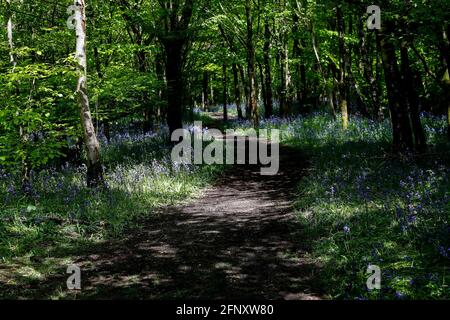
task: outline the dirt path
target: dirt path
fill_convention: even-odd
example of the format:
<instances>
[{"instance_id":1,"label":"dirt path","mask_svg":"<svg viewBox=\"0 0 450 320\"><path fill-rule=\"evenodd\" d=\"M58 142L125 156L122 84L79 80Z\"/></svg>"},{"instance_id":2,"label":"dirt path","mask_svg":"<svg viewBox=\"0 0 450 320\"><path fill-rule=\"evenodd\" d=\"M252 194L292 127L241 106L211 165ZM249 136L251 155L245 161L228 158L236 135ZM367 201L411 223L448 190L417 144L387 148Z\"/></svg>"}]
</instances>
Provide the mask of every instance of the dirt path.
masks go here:
<instances>
[{"instance_id":1,"label":"dirt path","mask_svg":"<svg viewBox=\"0 0 450 320\"><path fill-rule=\"evenodd\" d=\"M83 278L82 298L128 298L151 299L170 298L213 299L254 298L281 299L318 299L321 293L314 291L314 278L319 268L305 257L307 246L300 227L293 213L292 202L297 184L302 175L305 160L298 151L282 148L280 152L280 170L277 176L260 176L259 166L234 166L227 175L206 191L202 197L187 205L167 208L146 221L141 231L130 232L126 238L107 245L107 250L99 250L100 254L93 254L79 259L76 263L82 266Z\"/></svg>"}]
</instances>

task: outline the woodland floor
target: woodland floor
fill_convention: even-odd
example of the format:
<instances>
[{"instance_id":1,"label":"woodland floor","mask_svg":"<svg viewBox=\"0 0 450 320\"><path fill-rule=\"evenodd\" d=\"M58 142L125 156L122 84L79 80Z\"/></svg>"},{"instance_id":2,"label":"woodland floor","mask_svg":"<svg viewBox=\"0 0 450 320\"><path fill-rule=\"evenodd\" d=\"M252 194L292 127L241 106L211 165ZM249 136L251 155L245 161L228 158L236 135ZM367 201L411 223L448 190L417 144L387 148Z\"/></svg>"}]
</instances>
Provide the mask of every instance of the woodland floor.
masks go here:
<instances>
[{"instance_id":1,"label":"woodland floor","mask_svg":"<svg viewBox=\"0 0 450 320\"><path fill-rule=\"evenodd\" d=\"M257 165L236 165L228 169L226 174L204 192L201 197L183 205L164 208L141 223L141 227L136 230L128 230L122 238L92 247L75 257L75 263L82 268L82 290L75 294L70 294L66 298L97 299L175 299L179 298L202 299L230 299L239 298L262 299L320 299L322 295L316 280L320 267L308 257L308 243L294 214L293 206L298 182L304 173L306 163L303 155L297 150L280 147L280 169L278 174L273 176L262 176ZM61 288L68 275L62 274L56 278L44 280L37 290L30 288L34 297L45 297L57 287Z\"/></svg>"}]
</instances>

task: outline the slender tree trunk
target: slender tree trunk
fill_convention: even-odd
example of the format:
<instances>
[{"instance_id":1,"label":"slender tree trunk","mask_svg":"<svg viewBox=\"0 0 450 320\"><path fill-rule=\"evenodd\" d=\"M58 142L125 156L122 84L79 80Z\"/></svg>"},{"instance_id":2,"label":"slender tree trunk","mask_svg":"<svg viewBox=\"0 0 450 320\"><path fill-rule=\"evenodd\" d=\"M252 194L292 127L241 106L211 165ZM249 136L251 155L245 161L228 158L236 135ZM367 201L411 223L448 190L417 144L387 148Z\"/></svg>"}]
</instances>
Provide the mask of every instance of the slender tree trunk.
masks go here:
<instances>
[{"instance_id":1,"label":"slender tree trunk","mask_svg":"<svg viewBox=\"0 0 450 320\"><path fill-rule=\"evenodd\" d=\"M339 105L341 113L343 130L348 128L348 107L347 96L348 90L346 69L347 71L347 52L345 44L345 28L343 16L341 7L337 5L336 10L337 24L339 40L339 54L340 58L339 69Z\"/></svg>"},{"instance_id":2,"label":"slender tree trunk","mask_svg":"<svg viewBox=\"0 0 450 320\"><path fill-rule=\"evenodd\" d=\"M14 53L13 29L12 15L11 8L11 0L6 0L6 11L7 29L8 47L9 45L10 62L13 67L13 71L14 71L17 64L16 56Z\"/></svg>"},{"instance_id":3,"label":"slender tree trunk","mask_svg":"<svg viewBox=\"0 0 450 320\"><path fill-rule=\"evenodd\" d=\"M283 44L283 48L280 52L281 76L281 80L280 103L280 111L282 116L287 116L291 113L290 106L290 95L289 91L291 78L289 68L289 56L288 43L286 39Z\"/></svg>"},{"instance_id":4,"label":"slender tree trunk","mask_svg":"<svg viewBox=\"0 0 450 320\"><path fill-rule=\"evenodd\" d=\"M413 143L412 132L406 104L402 93L400 73L398 67L395 46L389 38L391 36L390 32L389 25L385 23L385 29L377 35L381 38L381 47L383 59L383 64L386 84L393 131L393 151L397 153L405 153L413 151Z\"/></svg>"},{"instance_id":5,"label":"slender tree trunk","mask_svg":"<svg viewBox=\"0 0 450 320\"><path fill-rule=\"evenodd\" d=\"M263 82L265 83L265 92L264 96L265 108L265 117L268 118L273 115L273 102L272 81L270 61L270 44L271 38L269 24L269 20L266 15L265 20L264 30L265 28L264 37L264 50L263 48L265 77Z\"/></svg>"},{"instance_id":6,"label":"slender tree trunk","mask_svg":"<svg viewBox=\"0 0 450 320\"><path fill-rule=\"evenodd\" d=\"M408 47L406 41L403 41L401 47L401 66L402 78L403 92L405 95L407 104L408 104L410 113L412 128L413 129L415 146L417 152L422 153L426 151L426 139L422 124L420 118L419 101L419 97L417 93L417 88L414 87L414 83L417 83L411 69L409 60L408 51Z\"/></svg>"},{"instance_id":7,"label":"slender tree trunk","mask_svg":"<svg viewBox=\"0 0 450 320\"><path fill-rule=\"evenodd\" d=\"M209 76L207 71L204 71L203 74L202 88L203 94L202 92L203 100L203 110L207 112L209 112L209 84Z\"/></svg>"},{"instance_id":8,"label":"slender tree trunk","mask_svg":"<svg viewBox=\"0 0 450 320\"><path fill-rule=\"evenodd\" d=\"M376 45L375 64L375 82L373 85L373 89L374 102L376 106L378 119L381 121L385 119L384 110L381 104L382 96L382 74L383 70L382 51L381 41L379 36L375 36Z\"/></svg>"},{"instance_id":9,"label":"slender tree trunk","mask_svg":"<svg viewBox=\"0 0 450 320\"><path fill-rule=\"evenodd\" d=\"M295 65L296 75L295 82L296 80L296 96L297 102L301 105L303 105L305 85L304 83L306 75L305 74L306 72L304 62L297 61ZM299 60L302 59L302 49L300 45L299 34L299 18L298 14L294 10L293 17L293 57Z\"/></svg>"},{"instance_id":10,"label":"slender tree trunk","mask_svg":"<svg viewBox=\"0 0 450 320\"><path fill-rule=\"evenodd\" d=\"M248 83L246 80L244 68L242 65L238 65L239 73L243 90L242 91L244 92L245 104L246 115L244 116L248 119L250 119L250 115L247 109L248 109L249 100L249 92Z\"/></svg>"},{"instance_id":11,"label":"slender tree trunk","mask_svg":"<svg viewBox=\"0 0 450 320\"><path fill-rule=\"evenodd\" d=\"M259 128L259 112L257 102L256 73L255 72L255 52L253 34L253 28L252 5L252 0L246 0L246 6L247 34L247 56L248 72L249 94L248 109L255 128Z\"/></svg>"},{"instance_id":12,"label":"slender tree trunk","mask_svg":"<svg viewBox=\"0 0 450 320\"><path fill-rule=\"evenodd\" d=\"M372 48L369 41L369 36L365 30L366 22L364 18L358 24L358 31L360 40L359 47L359 67L362 76L365 81L368 85L362 87L363 95L369 98L363 103L367 104L365 108L367 113L371 116L377 116L379 108L379 102L377 86L373 68L373 60L370 52ZM374 54L377 54L376 50Z\"/></svg>"},{"instance_id":13,"label":"slender tree trunk","mask_svg":"<svg viewBox=\"0 0 450 320\"><path fill-rule=\"evenodd\" d=\"M210 94L210 106L214 106L215 105L214 92L214 74L212 74L211 79L210 83L209 81L210 88L209 86Z\"/></svg>"},{"instance_id":14,"label":"slender tree trunk","mask_svg":"<svg viewBox=\"0 0 450 320\"><path fill-rule=\"evenodd\" d=\"M237 107L238 119L242 119L243 117L241 105L241 93L244 92L246 101L248 101L248 89L246 85L244 68L240 65L234 63L232 66L234 81L234 88L236 107ZM219 29L224 39L228 44L232 52L237 55L239 54L238 50L237 50L232 38L227 35L221 24L218 25ZM241 78L241 81L239 81L238 70ZM249 112L247 112L245 117L249 117ZM248 105L245 101L246 109Z\"/></svg>"},{"instance_id":15,"label":"slender tree trunk","mask_svg":"<svg viewBox=\"0 0 450 320\"><path fill-rule=\"evenodd\" d=\"M236 64L233 64L232 67L233 74L233 78L234 82L233 81L234 88L234 92L235 102L237 110L238 115L238 119L242 119L243 118L241 106L241 91L239 85L238 69Z\"/></svg>"},{"instance_id":16,"label":"slender tree trunk","mask_svg":"<svg viewBox=\"0 0 450 320\"><path fill-rule=\"evenodd\" d=\"M82 126L87 158L87 185L91 188L103 183L103 173L100 155L100 146L95 131L90 111L87 84L87 67L86 44L86 27L85 0L75 0L75 4L80 11L80 19L76 23L76 48L77 68L79 77L77 89L78 103L80 109Z\"/></svg>"},{"instance_id":17,"label":"slender tree trunk","mask_svg":"<svg viewBox=\"0 0 450 320\"><path fill-rule=\"evenodd\" d=\"M261 91L263 103L264 109L265 111L267 106L266 95L266 91L264 77L263 67L261 63L258 63L259 75L260 75L261 83L260 81L261 88L260 93Z\"/></svg>"},{"instance_id":18,"label":"slender tree trunk","mask_svg":"<svg viewBox=\"0 0 450 320\"><path fill-rule=\"evenodd\" d=\"M164 59L163 55L161 51L158 51L158 52L155 59L155 72L159 83L158 85L159 89L158 92L158 96L160 101L167 101L166 83L164 69L165 71L164 63ZM162 103L159 103L156 111L155 112L155 117L159 122L163 116L163 110L167 109L162 107Z\"/></svg>"},{"instance_id":19,"label":"slender tree trunk","mask_svg":"<svg viewBox=\"0 0 450 320\"><path fill-rule=\"evenodd\" d=\"M227 96L227 65L225 64L223 64L223 118L226 123L228 120L228 115Z\"/></svg>"}]
</instances>

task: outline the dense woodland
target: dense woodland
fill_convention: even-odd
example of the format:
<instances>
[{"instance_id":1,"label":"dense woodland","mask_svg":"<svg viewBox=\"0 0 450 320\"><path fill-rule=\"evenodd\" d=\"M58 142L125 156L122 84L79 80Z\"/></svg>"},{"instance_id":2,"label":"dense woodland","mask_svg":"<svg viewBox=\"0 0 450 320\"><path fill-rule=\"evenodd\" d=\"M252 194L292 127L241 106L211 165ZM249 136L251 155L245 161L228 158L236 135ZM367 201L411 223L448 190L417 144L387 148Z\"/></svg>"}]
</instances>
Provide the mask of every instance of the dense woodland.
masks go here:
<instances>
[{"instance_id":1,"label":"dense woodland","mask_svg":"<svg viewBox=\"0 0 450 320\"><path fill-rule=\"evenodd\" d=\"M235 128L279 128L287 130L287 141L305 151L312 164L313 175L299 185L298 212L319 212L312 221L302 218L316 244L315 254L332 264L342 276L325 267L323 291L334 298L400 298L404 296L426 298L448 298L448 264L450 253L448 142L450 138L450 3L446 0L382 0L375 2L363 0L176 0L79 0L74 1L40 0L0 0L0 200L0 228L1 254L6 265L19 257L50 256L41 243L72 243L79 240L66 235L75 233L85 240L119 235L149 208L172 203L190 196L215 177L220 168L164 168L170 133L199 119L206 119L211 112L220 113L223 125ZM365 253L389 269L399 272L401 280L391 275L389 289L380 293L364 292L353 284L364 276ZM374 209L392 213L392 217L379 220L376 224L385 234L365 234L364 214L371 214ZM376 4L381 8L381 30L369 29L367 7ZM419 271L412 271L399 263L406 256L412 256ZM349 221L359 226L360 235L350 236ZM131 168L141 168L140 177L128 178ZM338 199L340 180L349 188L341 187L346 198ZM151 197L144 186L146 179L152 182ZM419 279L415 287L409 284L409 276ZM124 218L126 207L137 216ZM373 243L386 240L383 249ZM11 296L20 296L19 291L11 291ZM424 206L423 218L416 220ZM169 171L163 179L159 173ZM402 238L410 224L412 229ZM351 188L362 188L360 194Z\"/></svg>"}]
</instances>

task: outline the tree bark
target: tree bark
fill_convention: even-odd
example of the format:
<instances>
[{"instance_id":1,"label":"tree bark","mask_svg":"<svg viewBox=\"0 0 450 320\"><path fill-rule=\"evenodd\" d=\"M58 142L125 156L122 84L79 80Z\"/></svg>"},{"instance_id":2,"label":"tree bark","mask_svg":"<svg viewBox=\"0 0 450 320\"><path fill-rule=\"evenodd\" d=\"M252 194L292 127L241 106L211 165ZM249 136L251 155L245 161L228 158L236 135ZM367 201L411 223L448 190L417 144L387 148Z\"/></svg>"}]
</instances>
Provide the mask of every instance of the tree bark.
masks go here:
<instances>
[{"instance_id":1,"label":"tree bark","mask_svg":"<svg viewBox=\"0 0 450 320\"><path fill-rule=\"evenodd\" d=\"M10 62L13 67L13 71L14 71L17 64L16 56L14 53L13 29L12 15L11 10L11 0L6 0L6 10L7 30L7 34L9 50L10 58Z\"/></svg>"},{"instance_id":2,"label":"tree bark","mask_svg":"<svg viewBox=\"0 0 450 320\"><path fill-rule=\"evenodd\" d=\"M346 73L347 65L347 52L345 44L345 26L341 6L337 6L336 9L337 24L339 41L339 55L340 59L339 68L339 105L341 113L342 123L343 128L345 131L348 127L348 108L347 95L348 91L347 80L347 71Z\"/></svg>"},{"instance_id":3,"label":"tree bark","mask_svg":"<svg viewBox=\"0 0 450 320\"><path fill-rule=\"evenodd\" d=\"M385 23L383 27L387 28L377 34L380 38L381 47L383 59L383 65L390 111L392 124L393 136L393 151L396 153L405 153L413 151L413 143L412 132L404 97L401 91L401 83L400 73L398 67L395 47L391 39L389 39L391 29L389 23Z\"/></svg>"},{"instance_id":4,"label":"tree bark","mask_svg":"<svg viewBox=\"0 0 450 320\"><path fill-rule=\"evenodd\" d=\"M236 64L233 64L232 67L233 74L233 78L234 82L233 81L234 88L234 92L235 102L237 110L238 115L238 119L242 119L243 118L241 106L241 91L239 86L239 82L238 69Z\"/></svg>"},{"instance_id":5,"label":"tree bark","mask_svg":"<svg viewBox=\"0 0 450 320\"><path fill-rule=\"evenodd\" d=\"M295 65L296 75L296 94L297 102L302 106L305 98L306 82L306 67L303 61L301 62L297 61ZM302 53L303 49L300 44L299 33L299 17L298 13L294 11L293 16L293 57L299 60L303 58Z\"/></svg>"},{"instance_id":6,"label":"tree bark","mask_svg":"<svg viewBox=\"0 0 450 320\"><path fill-rule=\"evenodd\" d=\"M403 41L401 47L401 65L402 79L403 91L405 95L407 104L408 104L410 113L412 127L414 135L415 148L417 152L422 153L426 152L426 139L422 124L420 118L419 101L419 97L417 93L417 88L414 87L414 83L416 83L416 79L412 72L410 65L408 53L408 46L406 42L407 41Z\"/></svg>"},{"instance_id":7,"label":"tree bark","mask_svg":"<svg viewBox=\"0 0 450 320\"><path fill-rule=\"evenodd\" d=\"M76 49L77 69L79 77L78 81L77 90L78 103L80 111L83 134L87 157L87 185L90 187L96 187L103 183L103 171L100 156L100 146L95 131L90 111L87 84L87 67L86 44L86 18L85 9L86 7L85 0L75 0L75 6L77 6L80 12L80 15L76 22Z\"/></svg>"},{"instance_id":8,"label":"tree bark","mask_svg":"<svg viewBox=\"0 0 450 320\"><path fill-rule=\"evenodd\" d=\"M252 0L246 0L246 5L245 7L246 11L247 33L247 53L248 75L249 92L248 105L248 109L250 113L250 117L253 122L255 128L259 128L259 112L257 102L256 74L255 71L255 52L253 34L253 27L252 4Z\"/></svg>"},{"instance_id":9,"label":"tree bark","mask_svg":"<svg viewBox=\"0 0 450 320\"><path fill-rule=\"evenodd\" d=\"M223 67L223 118L226 123L228 120L228 114L227 95L227 66L224 62Z\"/></svg>"},{"instance_id":10,"label":"tree bark","mask_svg":"<svg viewBox=\"0 0 450 320\"><path fill-rule=\"evenodd\" d=\"M165 72L164 73L165 67L163 54L159 49L155 59L155 71L158 81L158 88L159 86L158 95L160 102L155 111L155 120L161 120L165 116L164 112L166 108L164 103L161 101L167 101L167 93L166 89L167 89L166 83Z\"/></svg>"},{"instance_id":11,"label":"tree bark","mask_svg":"<svg viewBox=\"0 0 450 320\"><path fill-rule=\"evenodd\" d=\"M270 44L271 38L269 24L269 20L267 16L265 18L264 30L265 28L264 37L264 47L263 51L264 59L264 66L265 76L264 80L265 86L264 102L265 108L265 117L268 118L273 115L273 102L272 81L270 61Z\"/></svg>"},{"instance_id":12,"label":"tree bark","mask_svg":"<svg viewBox=\"0 0 450 320\"><path fill-rule=\"evenodd\" d=\"M203 72L202 91L202 96L203 110L207 112L209 112L209 76L207 71L205 71Z\"/></svg>"},{"instance_id":13,"label":"tree bark","mask_svg":"<svg viewBox=\"0 0 450 320\"><path fill-rule=\"evenodd\" d=\"M281 69L280 67L281 75L281 79L280 102L280 112L282 116L287 116L291 113L290 106L290 96L289 91L291 79L290 75L289 66L289 53L287 41L284 41L283 47L280 53L280 59Z\"/></svg>"},{"instance_id":14,"label":"tree bark","mask_svg":"<svg viewBox=\"0 0 450 320\"><path fill-rule=\"evenodd\" d=\"M164 21L165 34L160 39L165 49L166 61L165 65L167 85L167 122L169 127L170 135L176 130L182 127L182 110L183 101L182 96L184 91L183 80L183 67L186 54L185 49L188 42L188 31L193 12L193 6L194 0L185 0L183 6L178 2L159 1L162 8L166 13Z\"/></svg>"},{"instance_id":15,"label":"tree bark","mask_svg":"<svg viewBox=\"0 0 450 320\"><path fill-rule=\"evenodd\" d=\"M169 40L164 43L167 58L166 71L168 94L167 121L171 135L176 129L182 128L182 96L181 94L183 90L182 73L183 48L184 44L182 41Z\"/></svg>"}]
</instances>

